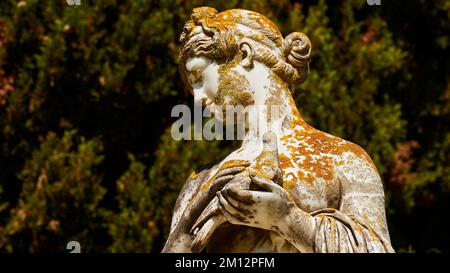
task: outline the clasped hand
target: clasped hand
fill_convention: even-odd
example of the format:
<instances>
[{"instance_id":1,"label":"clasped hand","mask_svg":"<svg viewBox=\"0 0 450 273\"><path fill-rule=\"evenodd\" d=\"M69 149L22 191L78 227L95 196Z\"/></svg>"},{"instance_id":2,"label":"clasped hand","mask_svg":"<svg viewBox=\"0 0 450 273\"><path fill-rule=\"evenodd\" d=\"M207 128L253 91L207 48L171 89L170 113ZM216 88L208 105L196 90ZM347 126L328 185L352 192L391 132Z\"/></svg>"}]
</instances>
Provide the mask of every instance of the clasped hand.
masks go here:
<instances>
[{"instance_id":1,"label":"clasped hand","mask_svg":"<svg viewBox=\"0 0 450 273\"><path fill-rule=\"evenodd\" d=\"M284 218L295 205L290 199L286 190L274 182L264 178L255 174L249 174L252 182L263 190L250 190L242 189L234 185L219 191L216 194L220 202L219 210L230 223L237 225L243 225L262 229L275 231L278 230L278 225L283 222Z\"/></svg>"}]
</instances>

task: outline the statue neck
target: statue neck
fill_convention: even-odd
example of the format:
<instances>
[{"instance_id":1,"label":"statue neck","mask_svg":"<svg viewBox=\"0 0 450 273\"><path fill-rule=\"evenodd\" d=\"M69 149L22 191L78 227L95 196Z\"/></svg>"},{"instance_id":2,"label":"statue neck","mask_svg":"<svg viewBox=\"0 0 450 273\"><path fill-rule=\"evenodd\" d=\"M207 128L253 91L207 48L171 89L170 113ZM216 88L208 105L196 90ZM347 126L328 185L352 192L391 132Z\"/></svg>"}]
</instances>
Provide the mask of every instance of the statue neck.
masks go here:
<instances>
[{"instance_id":1,"label":"statue neck","mask_svg":"<svg viewBox=\"0 0 450 273\"><path fill-rule=\"evenodd\" d=\"M259 81L256 85L255 94L260 94L255 97L255 110L248 113L248 120L249 128L244 137L240 150L247 154L249 158L259 155L262 149L262 137L266 132L271 131L277 135L279 149L283 150L282 148L285 144L283 139L295 137L294 130L294 126L296 131L305 129L309 126L302 118L296 106L288 86L277 76L272 73L263 81ZM254 124L258 124L256 129Z\"/></svg>"}]
</instances>

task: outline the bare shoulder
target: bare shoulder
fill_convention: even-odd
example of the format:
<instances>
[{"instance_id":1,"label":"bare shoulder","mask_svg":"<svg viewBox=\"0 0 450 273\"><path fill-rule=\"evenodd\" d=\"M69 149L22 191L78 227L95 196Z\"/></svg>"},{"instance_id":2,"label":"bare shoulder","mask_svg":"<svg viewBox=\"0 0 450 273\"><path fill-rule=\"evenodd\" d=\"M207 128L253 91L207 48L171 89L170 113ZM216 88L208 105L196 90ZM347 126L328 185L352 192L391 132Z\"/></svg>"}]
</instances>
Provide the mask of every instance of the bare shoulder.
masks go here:
<instances>
[{"instance_id":1,"label":"bare shoulder","mask_svg":"<svg viewBox=\"0 0 450 273\"><path fill-rule=\"evenodd\" d=\"M286 149L285 153L280 153L280 162L282 167L286 174L285 177L287 184L294 184L295 181L300 180L309 185L314 185L318 181L334 181L342 174L349 179L367 179L370 175L370 179L380 178L376 167L372 160L365 150L356 144L341 138L319 130L307 125L303 125L301 130L294 130L292 135L281 140L285 142ZM289 181L292 177L292 183Z\"/></svg>"},{"instance_id":2,"label":"bare shoulder","mask_svg":"<svg viewBox=\"0 0 450 273\"><path fill-rule=\"evenodd\" d=\"M377 173L378 173L377 169L373 161L366 151L360 146L350 141L313 128L309 130L307 134L308 136L307 140L305 144L317 152L326 157L327 156L335 158L337 165L348 165L354 167L367 168Z\"/></svg>"},{"instance_id":3,"label":"bare shoulder","mask_svg":"<svg viewBox=\"0 0 450 273\"><path fill-rule=\"evenodd\" d=\"M335 158L335 171L336 175L340 176L344 192L356 192L372 194L382 194L384 193L382 181L376 166L372 159L364 149L358 145L350 141L325 133L326 135L326 139L332 144L331 152Z\"/></svg>"}]
</instances>

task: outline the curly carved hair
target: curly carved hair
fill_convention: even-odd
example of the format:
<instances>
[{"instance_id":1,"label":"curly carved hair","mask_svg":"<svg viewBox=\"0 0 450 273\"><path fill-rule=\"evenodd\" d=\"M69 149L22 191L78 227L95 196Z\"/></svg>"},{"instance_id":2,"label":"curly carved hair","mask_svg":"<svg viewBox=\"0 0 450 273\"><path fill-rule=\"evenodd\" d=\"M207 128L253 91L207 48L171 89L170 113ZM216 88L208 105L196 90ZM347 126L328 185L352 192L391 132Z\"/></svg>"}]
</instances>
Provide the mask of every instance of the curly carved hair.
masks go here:
<instances>
[{"instance_id":1,"label":"curly carved hair","mask_svg":"<svg viewBox=\"0 0 450 273\"><path fill-rule=\"evenodd\" d=\"M187 83L185 63L189 57L204 56L219 61L232 61L239 51L240 44L245 42L251 45L253 49L253 59L262 62L287 83L301 83L307 78L309 71L309 61L311 50L311 42L305 34L297 32L293 32L284 39L276 26L269 19L258 13L241 9L233 9L218 13L216 9L208 7L194 8L191 18L185 25L180 38L182 45L179 57L180 71L184 82Z\"/></svg>"}]
</instances>

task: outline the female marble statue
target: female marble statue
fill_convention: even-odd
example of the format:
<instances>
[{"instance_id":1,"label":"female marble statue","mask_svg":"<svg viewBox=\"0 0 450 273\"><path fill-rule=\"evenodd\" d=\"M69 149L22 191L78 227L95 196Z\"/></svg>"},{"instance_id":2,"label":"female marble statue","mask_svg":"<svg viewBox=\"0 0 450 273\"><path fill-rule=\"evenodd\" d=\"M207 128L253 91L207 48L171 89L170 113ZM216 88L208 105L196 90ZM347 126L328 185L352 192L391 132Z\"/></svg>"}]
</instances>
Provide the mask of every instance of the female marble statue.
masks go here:
<instances>
[{"instance_id":1,"label":"female marble statue","mask_svg":"<svg viewBox=\"0 0 450 273\"><path fill-rule=\"evenodd\" d=\"M276 26L264 16L251 11L235 9L218 13L214 8L203 7L194 9L191 20L187 22L181 36L180 69L184 82L203 106L224 108L228 105L253 105L280 106L280 112L276 118L264 113L271 129L260 129L255 136L247 132L240 148L210 169L191 174L179 195L174 210L170 234L162 252L392 252L385 213L383 185L375 165L363 149L352 143L313 128L304 121L294 102L289 89L290 84L303 82L308 75L311 46L309 39L302 33L295 32L283 38ZM249 123L254 122L258 118L248 113Z\"/></svg>"}]
</instances>

